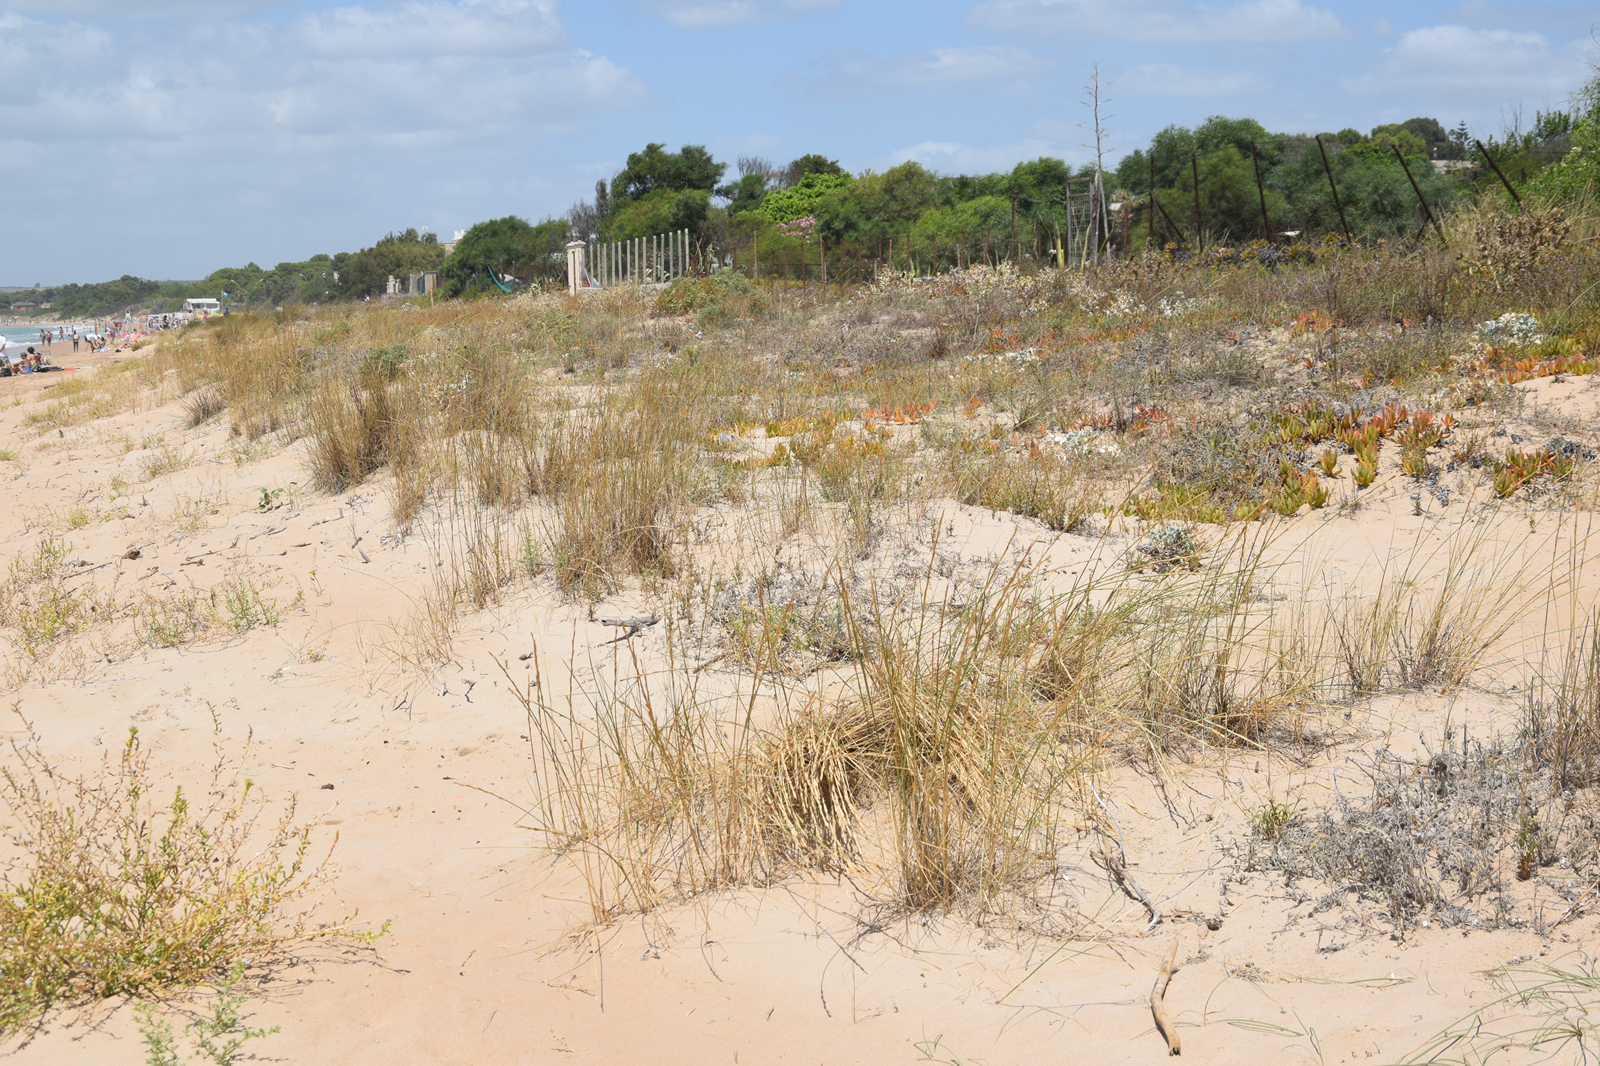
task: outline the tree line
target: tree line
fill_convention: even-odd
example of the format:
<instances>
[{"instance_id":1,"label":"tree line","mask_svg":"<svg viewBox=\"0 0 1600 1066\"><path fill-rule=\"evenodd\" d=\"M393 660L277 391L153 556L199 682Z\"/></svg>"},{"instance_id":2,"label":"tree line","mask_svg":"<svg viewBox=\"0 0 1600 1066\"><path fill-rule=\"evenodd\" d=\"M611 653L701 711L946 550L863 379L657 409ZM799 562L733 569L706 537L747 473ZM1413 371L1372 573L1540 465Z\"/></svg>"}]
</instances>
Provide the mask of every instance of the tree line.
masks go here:
<instances>
[{"instance_id":1,"label":"tree line","mask_svg":"<svg viewBox=\"0 0 1600 1066\"><path fill-rule=\"evenodd\" d=\"M92 317L132 307L174 311L187 297L220 295L239 308L366 300L383 293L387 277L438 271L445 296L489 294L563 280L567 241L613 242L688 229L703 267L714 257L763 276L861 278L877 266L924 271L1005 260L1062 261L1074 229L1083 236L1095 168L1045 156L993 174L940 175L913 161L854 175L823 154L807 153L783 165L758 156L740 157L731 168L700 145L649 143L564 215L534 222L512 215L469 228L450 256L434 234L411 229L388 234L366 248L263 269L254 263L217 271L198 282L155 282L128 276L106 283L50 287L0 295L0 302L50 303L55 317ZM1574 97L1572 109L1537 113L1525 129L1518 114L1499 135L1479 142L1463 124L1447 130L1436 118L1420 117L1363 132L1350 128L1316 134L1272 132L1253 119L1215 116L1195 127L1169 126L1103 173L1103 224L1094 231L1106 249L1127 255L1155 246L1178 252L1289 238L1397 239L1419 234L1430 212L1501 191L1503 182L1536 193L1574 197L1600 180L1600 83L1598 76Z\"/></svg>"}]
</instances>

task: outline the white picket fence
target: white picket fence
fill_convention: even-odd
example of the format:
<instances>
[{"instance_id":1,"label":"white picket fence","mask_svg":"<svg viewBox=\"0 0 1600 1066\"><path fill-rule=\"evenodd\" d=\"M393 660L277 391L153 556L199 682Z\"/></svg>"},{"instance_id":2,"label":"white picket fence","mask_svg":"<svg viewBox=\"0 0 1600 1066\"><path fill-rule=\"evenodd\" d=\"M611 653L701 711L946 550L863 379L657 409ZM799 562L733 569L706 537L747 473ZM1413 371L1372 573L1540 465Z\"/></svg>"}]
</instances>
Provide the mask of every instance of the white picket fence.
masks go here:
<instances>
[{"instance_id":1,"label":"white picket fence","mask_svg":"<svg viewBox=\"0 0 1600 1066\"><path fill-rule=\"evenodd\" d=\"M569 293L575 294L581 289L606 288L624 284L662 284L690 273L691 245L689 229L619 242L572 242L567 245Z\"/></svg>"}]
</instances>

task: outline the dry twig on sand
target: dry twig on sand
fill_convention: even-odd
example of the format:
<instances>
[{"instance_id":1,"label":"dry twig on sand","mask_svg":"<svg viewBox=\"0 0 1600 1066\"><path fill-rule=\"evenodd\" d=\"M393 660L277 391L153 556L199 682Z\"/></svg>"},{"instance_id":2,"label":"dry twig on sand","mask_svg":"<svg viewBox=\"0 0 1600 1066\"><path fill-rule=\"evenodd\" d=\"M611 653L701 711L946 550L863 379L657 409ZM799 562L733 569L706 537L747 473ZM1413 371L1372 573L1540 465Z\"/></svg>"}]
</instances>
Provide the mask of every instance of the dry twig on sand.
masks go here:
<instances>
[{"instance_id":1,"label":"dry twig on sand","mask_svg":"<svg viewBox=\"0 0 1600 1066\"><path fill-rule=\"evenodd\" d=\"M1173 975L1176 971L1175 964L1179 943L1174 939L1168 955L1158 974L1150 994L1150 1005L1155 1024L1169 1046L1170 1056L1181 1056L1181 1041L1165 1008L1164 997Z\"/></svg>"},{"instance_id":2,"label":"dry twig on sand","mask_svg":"<svg viewBox=\"0 0 1600 1066\"><path fill-rule=\"evenodd\" d=\"M1095 799L1110 820L1116 831L1115 837L1108 833L1098 818L1094 819L1101 838L1101 848L1094 856L1118 886L1130 899L1143 905L1151 917L1145 931L1149 932L1162 922L1163 915L1153 900L1127 872L1127 865L1120 824L1105 802L1091 786Z\"/></svg>"}]
</instances>

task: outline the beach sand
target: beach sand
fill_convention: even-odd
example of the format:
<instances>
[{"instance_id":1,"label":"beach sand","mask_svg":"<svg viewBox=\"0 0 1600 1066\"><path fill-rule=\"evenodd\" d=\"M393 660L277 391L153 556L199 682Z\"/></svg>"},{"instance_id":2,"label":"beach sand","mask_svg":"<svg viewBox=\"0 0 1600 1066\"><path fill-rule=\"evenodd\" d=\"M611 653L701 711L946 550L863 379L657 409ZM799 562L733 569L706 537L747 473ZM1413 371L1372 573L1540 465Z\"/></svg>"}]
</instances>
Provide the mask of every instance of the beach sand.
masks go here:
<instances>
[{"instance_id":1,"label":"beach sand","mask_svg":"<svg viewBox=\"0 0 1600 1066\"><path fill-rule=\"evenodd\" d=\"M1276 877L1240 870L1250 808L1292 792L1310 802L1358 779L1355 741L1315 753L1216 753L1176 765L1165 793L1130 768L1112 778L1132 869L1166 912L1158 927L1089 860L1089 841L1063 886L1090 920L1071 938L902 916L872 923L850 879L819 877L721 894L574 937L588 919L584 880L517 823L533 793L526 719L501 670L521 681L538 646L550 693L597 685L631 662L663 663L666 638L658 626L621 645L593 618L650 606L636 589L588 609L535 584L467 619L447 666L418 673L395 660L396 634L440 560L428 535L394 539L382 478L335 498L308 489L301 443L254 457L217 420L188 430L176 402L38 434L27 422L61 382L104 371L128 353L75 356L89 371L0 380L0 444L21 457L1 464L0 544L16 559L71 507L97 516L65 537L95 582L122 589L207 588L224 573L249 574L283 605L280 625L178 649L80 646L6 692L69 771L88 772L135 727L165 780L199 786L213 757L213 718L229 752L253 738L244 770L276 804L295 796L338 869L317 916L390 928L372 949L313 943L274 968L249 1001L249 1025L282 1027L251 1049L280 1063L911 1063L1146 1063L1166 1057L1148 1005L1152 982L1174 940L1179 967L1165 999L1181 1030L1184 1061L1221 1064L1396 1061L1493 995L1481 973L1512 958L1557 961L1593 944L1598 920L1586 914L1547 937L1517 930L1419 929L1399 938L1387 923L1316 911ZM1294 527L1307 552L1354 573L1408 538L1443 540L1464 511L1436 508L1412 518L1408 491L1379 484L1359 510L1308 514ZM114 999L87 1010L56 1012L6 1047L16 1064L145 1062L132 1003ZM1356 710L1347 730L1415 752L1448 721L1514 724L1517 698L1471 693L1390 696ZM1018 536L1086 553L1094 538L1057 538L1039 525L948 502L954 552L981 558ZM1532 385L1534 400L1593 422L1598 394L1585 379ZM163 447L186 457L183 468L150 479L141 472ZM178 996L162 1008L180 1023L204 998ZM260 511L263 489L285 489L280 508ZM200 507L204 524L176 520ZM115 494L113 477L137 487Z\"/></svg>"}]
</instances>

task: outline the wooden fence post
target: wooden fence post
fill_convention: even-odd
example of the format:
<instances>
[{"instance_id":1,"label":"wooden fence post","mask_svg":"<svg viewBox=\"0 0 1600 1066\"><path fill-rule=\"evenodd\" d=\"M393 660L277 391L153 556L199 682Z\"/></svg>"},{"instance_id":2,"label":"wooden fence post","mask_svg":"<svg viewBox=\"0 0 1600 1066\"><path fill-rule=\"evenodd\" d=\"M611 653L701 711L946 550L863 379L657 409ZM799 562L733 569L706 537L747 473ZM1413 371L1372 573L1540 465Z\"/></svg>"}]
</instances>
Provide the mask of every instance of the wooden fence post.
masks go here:
<instances>
[{"instance_id":1,"label":"wooden fence post","mask_svg":"<svg viewBox=\"0 0 1600 1066\"><path fill-rule=\"evenodd\" d=\"M1319 134L1316 139L1334 200L1347 241L1353 243L1353 233L1350 229L1326 151Z\"/></svg>"},{"instance_id":2,"label":"wooden fence post","mask_svg":"<svg viewBox=\"0 0 1600 1066\"><path fill-rule=\"evenodd\" d=\"M1264 193L1264 185L1262 180L1256 143L1252 140L1251 145L1254 170L1258 191L1263 230L1263 239L1271 241L1271 233Z\"/></svg>"},{"instance_id":3,"label":"wooden fence post","mask_svg":"<svg viewBox=\"0 0 1600 1066\"><path fill-rule=\"evenodd\" d=\"M1015 265L1017 255L1016 234L1016 198L1014 192L1010 197L1010 231L1008 251L1008 259Z\"/></svg>"},{"instance_id":4,"label":"wooden fence post","mask_svg":"<svg viewBox=\"0 0 1600 1066\"><path fill-rule=\"evenodd\" d=\"M1447 246L1447 242L1437 217L1434 213L1421 192L1398 145L1397 143L1391 146L1419 200L1425 215L1425 219L1432 221L1441 243Z\"/></svg>"},{"instance_id":5,"label":"wooden fence post","mask_svg":"<svg viewBox=\"0 0 1600 1066\"><path fill-rule=\"evenodd\" d=\"M1154 245L1154 237L1156 217L1154 147L1153 142L1149 156L1149 179L1148 192L1151 203L1148 222L1147 251Z\"/></svg>"},{"instance_id":6,"label":"wooden fence post","mask_svg":"<svg viewBox=\"0 0 1600 1066\"><path fill-rule=\"evenodd\" d=\"M1521 202L1520 197L1496 162L1487 151L1480 140L1475 140L1474 143L1513 199L1516 205L1520 208Z\"/></svg>"},{"instance_id":7,"label":"wooden fence post","mask_svg":"<svg viewBox=\"0 0 1600 1066\"><path fill-rule=\"evenodd\" d=\"M583 276L584 250L587 246L581 241L573 241L566 244L567 260L567 270L569 294L575 296L584 281Z\"/></svg>"},{"instance_id":8,"label":"wooden fence post","mask_svg":"<svg viewBox=\"0 0 1600 1066\"><path fill-rule=\"evenodd\" d=\"M1194 187L1193 187L1196 216L1197 252L1203 252L1204 246L1204 222L1201 203L1200 188L1196 153L1191 152L1191 163Z\"/></svg>"}]
</instances>

